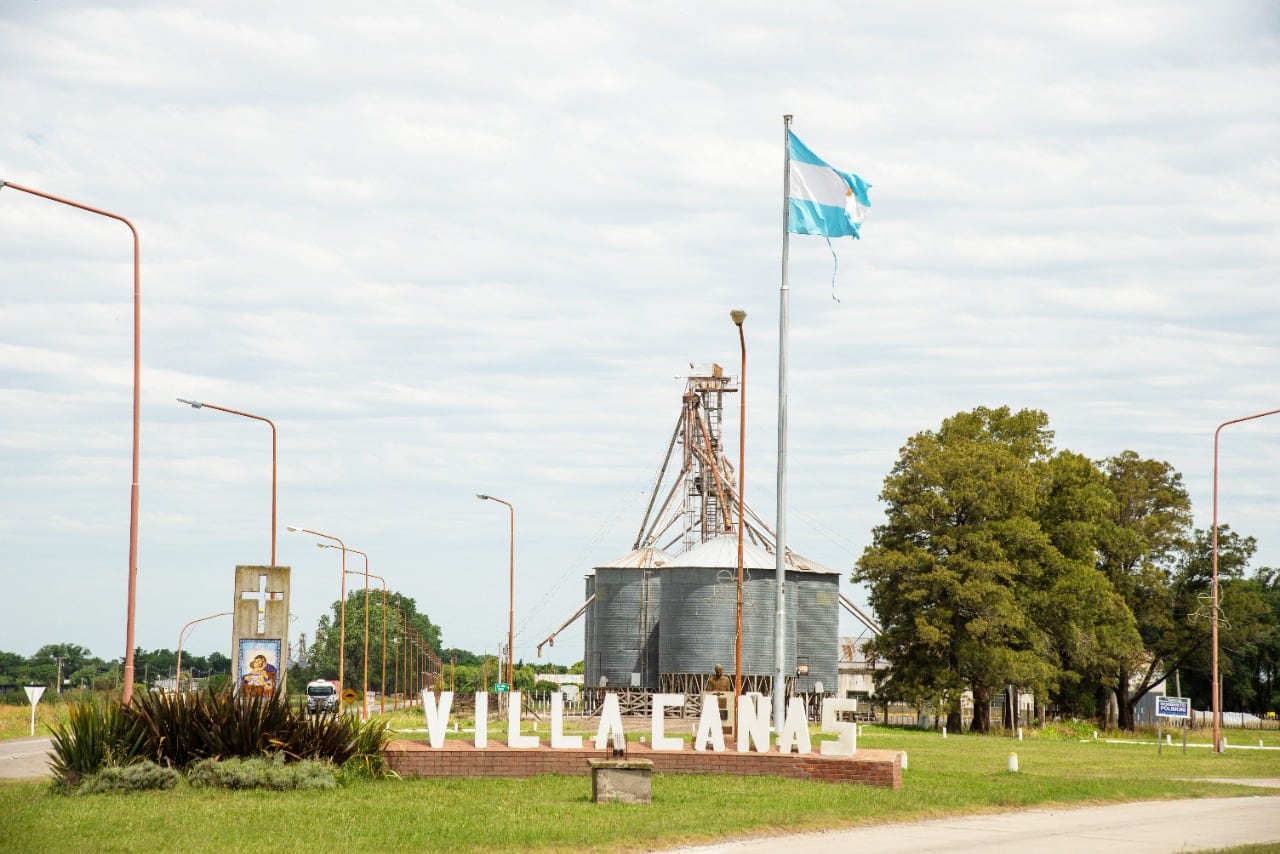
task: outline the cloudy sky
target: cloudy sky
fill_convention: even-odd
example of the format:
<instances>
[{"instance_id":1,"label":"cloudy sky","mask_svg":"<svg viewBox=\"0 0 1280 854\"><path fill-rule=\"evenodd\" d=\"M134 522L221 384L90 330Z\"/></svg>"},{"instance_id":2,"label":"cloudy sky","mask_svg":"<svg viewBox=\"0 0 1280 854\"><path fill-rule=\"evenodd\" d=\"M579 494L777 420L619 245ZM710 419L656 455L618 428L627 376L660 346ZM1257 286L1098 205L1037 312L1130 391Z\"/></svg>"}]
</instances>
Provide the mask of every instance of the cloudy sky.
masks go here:
<instances>
[{"instance_id":1,"label":"cloudy sky","mask_svg":"<svg viewBox=\"0 0 1280 854\"><path fill-rule=\"evenodd\" d=\"M1201 527L1212 523L1213 432L1219 422L1280 407L1280 37L1274 2L869 2L829 4L820 16L774 2L210 3L8 0L0 8L0 178L125 215L141 232L143 324L141 510L136 644L174 648L183 623L231 605L233 567L270 559L270 430L262 423L175 402L189 397L271 418L279 428L279 562L293 567L293 641L338 597L339 555L283 528L290 523L338 535L442 626L446 645L493 651L506 636L507 509L473 496L490 492L516 505L516 655L533 660L535 645L581 604L584 573L629 551L678 413L689 362L719 362L737 374L738 340L728 310L747 310L747 497L767 519L774 514L784 113L814 152L874 185L862 241L838 241L833 300L832 255L822 238L791 239L788 540L798 552L847 573L882 517L879 488L907 437L978 405L1046 410L1060 446L1100 459L1130 448L1182 471ZM0 544L6 569L0 648L29 654L46 642L76 642L107 658L123 655L130 487L131 242L123 224L8 189L0 191ZM1280 416L1224 431L1220 518L1260 542L1258 565L1280 565ZM226 621L197 627L186 648L227 651ZM549 651L552 662L582 658L578 626ZM725 424L736 456L736 402Z\"/></svg>"}]
</instances>

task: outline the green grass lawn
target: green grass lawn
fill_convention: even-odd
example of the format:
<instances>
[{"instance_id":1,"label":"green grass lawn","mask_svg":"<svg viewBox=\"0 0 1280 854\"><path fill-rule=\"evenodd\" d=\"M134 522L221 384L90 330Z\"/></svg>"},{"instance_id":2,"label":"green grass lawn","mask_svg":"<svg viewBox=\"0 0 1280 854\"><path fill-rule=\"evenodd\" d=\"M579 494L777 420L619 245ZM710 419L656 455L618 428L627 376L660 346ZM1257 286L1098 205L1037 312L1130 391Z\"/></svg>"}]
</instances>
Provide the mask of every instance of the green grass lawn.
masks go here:
<instances>
[{"instance_id":1,"label":"green grass lawn","mask_svg":"<svg viewBox=\"0 0 1280 854\"><path fill-rule=\"evenodd\" d=\"M141 850L221 851L254 848L281 852L327 850L641 850L724 839L734 835L757 835L1053 804L1075 804L1218 795L1265 795L1275 791L1203 782L1196 778L1280 777L1280 751L1235 750L1218 757L1206 749L1163 748L1067 739L952 736L867 726L859 747L906 750L910 759L901 790L755 777L655 775L652 805L591 804L589 776L489 780L467 779L360 782L329 792L227 792L181 788L168 792L68 797L53 794L45 782L0 783L0 851ZM1020 772L1008 773L1008 752L1017 752ZM1276 734L1267 734L1268 744L1280 744ZM1243 732L1231 743L1246 744Z\"/></svg>"}]
</instances>

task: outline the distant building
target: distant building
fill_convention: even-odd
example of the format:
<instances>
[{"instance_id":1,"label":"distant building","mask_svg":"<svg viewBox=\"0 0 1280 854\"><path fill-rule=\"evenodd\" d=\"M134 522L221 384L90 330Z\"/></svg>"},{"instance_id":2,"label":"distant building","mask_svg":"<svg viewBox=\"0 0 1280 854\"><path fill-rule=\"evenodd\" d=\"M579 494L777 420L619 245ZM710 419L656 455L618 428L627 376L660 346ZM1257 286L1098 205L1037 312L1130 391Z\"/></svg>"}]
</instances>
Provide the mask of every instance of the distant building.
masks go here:
<instances>
[{"instance_id":1,"label":"distant building","mask_svg":"<svg viewBox=\"0 0 1280 854\"><path fill-rule=\"evenodd\" d=\"M839 642L838 673L838 696L863 700L870 700L875 694L875 674L890 669L887 660L874 658L867 648L870 638L861 638L841 637Z\"/></svg>"}]
</instances>

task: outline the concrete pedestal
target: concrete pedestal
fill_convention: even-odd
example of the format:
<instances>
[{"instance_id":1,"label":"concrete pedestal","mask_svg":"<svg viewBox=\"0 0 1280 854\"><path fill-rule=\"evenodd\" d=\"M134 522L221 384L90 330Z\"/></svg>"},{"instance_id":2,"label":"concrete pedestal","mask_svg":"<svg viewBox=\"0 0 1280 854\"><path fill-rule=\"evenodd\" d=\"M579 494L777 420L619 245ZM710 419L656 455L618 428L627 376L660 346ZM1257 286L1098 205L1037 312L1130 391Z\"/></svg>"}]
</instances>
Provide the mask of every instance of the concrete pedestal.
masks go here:
<instances>
[{"instance_id":1,"label":"concrete pedestal","mask_svg":"<svg viewBox=\"0 0 1280 854\"><path fill-rule=\"evenodd\" d=\"M610 760L588 759L588 764L592 770L592 802L651 803L651 778L653 761L638 759Z\"/></svg>"}]
</instances>

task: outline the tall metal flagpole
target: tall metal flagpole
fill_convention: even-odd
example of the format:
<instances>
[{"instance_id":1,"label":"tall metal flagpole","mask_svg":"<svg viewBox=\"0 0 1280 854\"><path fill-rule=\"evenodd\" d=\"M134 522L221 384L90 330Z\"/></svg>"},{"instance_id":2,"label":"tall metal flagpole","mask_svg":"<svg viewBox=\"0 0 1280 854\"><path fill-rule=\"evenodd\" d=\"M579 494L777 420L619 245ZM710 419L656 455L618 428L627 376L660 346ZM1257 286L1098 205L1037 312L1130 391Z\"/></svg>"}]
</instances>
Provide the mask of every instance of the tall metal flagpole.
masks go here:
<instances>
[{"instance_id":1,"label":"tall metal flagpole","mask_svg":"<svg viewBox=\"0 0 1280 854\"><path fill-rule=\"evenodd\" d=\"M790 168L789 138L792 115L784 115L784 145L782 259L781 269L778 392L778 443L777 462L775 604L775 670L772 688L774 731L781 732L785 713L786 617L785 610L786 520L787 383L788 321L789 287L788 283Z\"/></svg>"}]
</instances>

